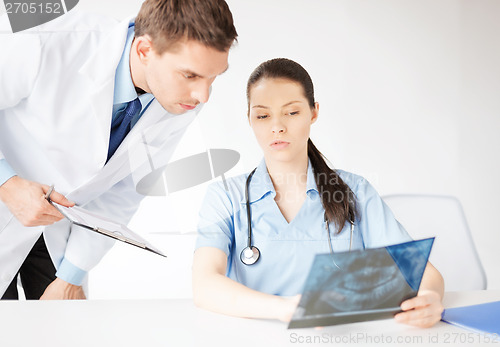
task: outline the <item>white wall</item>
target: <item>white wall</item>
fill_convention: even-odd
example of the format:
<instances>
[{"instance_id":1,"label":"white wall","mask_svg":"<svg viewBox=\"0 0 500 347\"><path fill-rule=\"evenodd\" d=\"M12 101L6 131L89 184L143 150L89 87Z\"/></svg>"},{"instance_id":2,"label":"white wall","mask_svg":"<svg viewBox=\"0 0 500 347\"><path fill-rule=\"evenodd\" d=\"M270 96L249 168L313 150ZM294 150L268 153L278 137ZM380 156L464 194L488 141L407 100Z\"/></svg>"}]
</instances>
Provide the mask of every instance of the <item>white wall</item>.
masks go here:
<instances>
[{"instance_id":1,"label":"white wall","mask_svg":"<svg viewBox=\"0 0 500 347\"><path fill-rule=\"evenodd\" d=\"M262 155L246 122L245 84L250 72L262 61L275 57L288 57L301 63L310 73L315 83L317 100L320 104L320 118L313 128L312 139L336 167L364 175L375 185L381 195L396 193L425 193L455 195L462 201L480 257L486 269L490 288L500 288L500 277L497 270L500 257L494 250L500 242L500 228L494 220L500 208L499 158L500 138L500 42L497 37L500 30L500 2L495 0L313 0L229 0L239 35L239 43L231 53L229 71L215 82L211 99L177 151L176 158L202 151L206 148L231 148L241 152L242 160L228 175L243 173L255 167ZM167 251L169 258L164 260L124 245L116 246L92 273L91 297L190 297L190 270L196 214L206 184L163 198L146 198L130 226ZM114 1L80 0L79 8L113 15L121 19L138 9L142 1Z\"/></svg>"}]
</instances>

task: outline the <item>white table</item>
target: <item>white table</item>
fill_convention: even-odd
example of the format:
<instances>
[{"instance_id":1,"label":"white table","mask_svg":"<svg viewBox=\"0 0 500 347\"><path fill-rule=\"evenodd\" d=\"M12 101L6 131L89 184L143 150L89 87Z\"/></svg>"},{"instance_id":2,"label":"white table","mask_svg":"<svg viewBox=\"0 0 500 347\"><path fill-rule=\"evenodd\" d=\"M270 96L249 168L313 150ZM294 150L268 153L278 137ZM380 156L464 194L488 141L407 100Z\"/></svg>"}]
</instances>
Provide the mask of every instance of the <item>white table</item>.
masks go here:
<instances>
[{"instance_id":1,"label":"white table","mask_svg":"<svg viewBox=\"0 0 500 347\"><path fill-rule=\"evenodd\" d=\"M0 347L55 346L175 346L267 346L312 346L345 345L366 346L384 342L396 346L433 346L450 345L473 345L500 346L500 340L496 343L488 342L480 335L440 322L431 329L420 329L396 323L391 319L326 327L322 329L301 329L287 330L284 322L235 318L212 313L196 308L190 299L176 300L122 300L56 301L49 302L35 301L0 301ZM500 300L500 290L488 291L454 292L446 293L444 303L447 308Z\"/></svg>"}]
</instances>

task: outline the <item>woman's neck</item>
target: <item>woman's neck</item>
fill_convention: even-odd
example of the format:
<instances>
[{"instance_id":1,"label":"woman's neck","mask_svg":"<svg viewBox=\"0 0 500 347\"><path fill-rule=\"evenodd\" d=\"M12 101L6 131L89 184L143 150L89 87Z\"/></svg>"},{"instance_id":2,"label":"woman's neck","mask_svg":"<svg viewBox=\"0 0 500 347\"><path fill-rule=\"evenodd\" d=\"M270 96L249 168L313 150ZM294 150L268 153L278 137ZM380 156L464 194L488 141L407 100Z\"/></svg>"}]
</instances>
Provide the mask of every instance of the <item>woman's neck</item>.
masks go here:
<instances>
[{"instance_id":1,"label":"woman's neck","mask_svg":"<svg viewBox=\"0 0 500 347\"><path fill-rule=\"evenodd\" d=\"M284 162L282 161L271 160L265 159L268 172L270 176L276 191L280 190L280 188L292 188L293 186L300 187L305 187L307 183L308 155L296 159L296 160Z\"/></svg>"},{"instance_id":2,"label":"woman's neck","mask_svg":"<svg viewBox=\"0 0 500 347\"><path fill-rule=\"evenodd\" d=\"M274 199L285 220L289 223L293 220L298 213L306 197L307 177L308 159L307 155L298 157L300 158L289 162L266 160L266 165L276 193L276 195Z\"/></svg>"}]
</instances>

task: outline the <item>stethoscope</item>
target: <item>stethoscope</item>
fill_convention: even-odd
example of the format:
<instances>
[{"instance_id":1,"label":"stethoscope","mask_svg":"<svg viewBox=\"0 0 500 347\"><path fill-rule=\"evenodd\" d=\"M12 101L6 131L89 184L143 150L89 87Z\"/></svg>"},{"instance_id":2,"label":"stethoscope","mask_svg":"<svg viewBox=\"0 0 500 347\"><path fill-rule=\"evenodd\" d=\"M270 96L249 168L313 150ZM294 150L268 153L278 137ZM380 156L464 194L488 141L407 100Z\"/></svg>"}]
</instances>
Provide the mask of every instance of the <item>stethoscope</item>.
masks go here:
<instances>
[{"instance_id":1,"label":"stethoscope","mask_svg":"<svg viewBox=\"0 0 500 347\"><path fill-rule=\"evenodd\" d=\"M260 256L260 250L256 247L252 245L252 238L251 215L251 210L249 200L249 186L251 179L257 168L256 167L249 175L246 181L245 188L245 195L248 227L247 246L241 251L240 255L240 259L243 264L248 265L253 265L259 260ZM330 234L329 225L328 221L325 214L325 224L328 236L329 243L330 253L333 254L332 242ZM349 253L352 248L352 244L354 227L354 223L350 220L350 232Z\"/></svg>"}]
</instances>

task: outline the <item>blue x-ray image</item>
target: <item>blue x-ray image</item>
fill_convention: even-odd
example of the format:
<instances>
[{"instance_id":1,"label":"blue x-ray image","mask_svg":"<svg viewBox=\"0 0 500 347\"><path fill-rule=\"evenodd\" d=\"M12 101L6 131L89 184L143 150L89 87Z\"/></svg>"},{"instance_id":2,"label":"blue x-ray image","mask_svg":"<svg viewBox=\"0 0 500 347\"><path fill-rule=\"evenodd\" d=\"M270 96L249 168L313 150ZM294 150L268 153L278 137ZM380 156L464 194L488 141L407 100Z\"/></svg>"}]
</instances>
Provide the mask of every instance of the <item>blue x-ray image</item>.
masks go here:
<instances>
[{"instance_id":1,"label":"blue x-ray image","mask_svg":"<svg viewBox=\"0 0 500 347\"><path fill-rule=\"evenodd\" d=\"M379 248L362 250L358 251L316 255L304 288L301 300L289 326L293 328L330 325L385 318L389 317L400 310L400 305L403 301L416 295L430 254L434 238L430 238Z\"/></svg>"}]
</instances>

